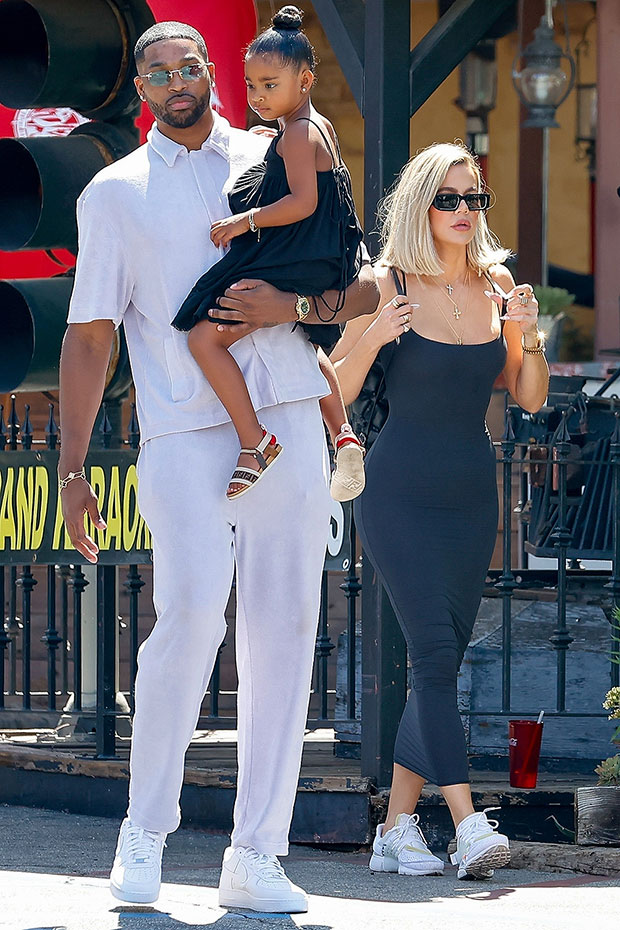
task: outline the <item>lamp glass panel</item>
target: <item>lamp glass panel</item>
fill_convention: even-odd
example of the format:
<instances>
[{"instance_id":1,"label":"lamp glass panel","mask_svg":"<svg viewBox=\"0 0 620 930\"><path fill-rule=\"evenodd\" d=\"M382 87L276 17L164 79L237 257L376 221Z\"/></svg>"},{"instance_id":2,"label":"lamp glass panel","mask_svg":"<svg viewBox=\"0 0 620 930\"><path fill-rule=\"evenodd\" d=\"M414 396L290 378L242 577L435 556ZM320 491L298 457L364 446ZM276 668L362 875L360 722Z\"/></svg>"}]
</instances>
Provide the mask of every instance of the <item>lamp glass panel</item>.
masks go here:
<instances>
[{"instance_id":1,"label":"lamp glass panel","mask_svg":"<svg viewBox=\"0 0 620 930\"><path fill-rule=\"evenodd\" d=\"M532 65L523 69L520 75L520 86L523 96L527 103L542 106L557 105L561 99L565 91L567 80L567 76L561 68L554 68L542 65Z\"/></svg>"}]
</instances>

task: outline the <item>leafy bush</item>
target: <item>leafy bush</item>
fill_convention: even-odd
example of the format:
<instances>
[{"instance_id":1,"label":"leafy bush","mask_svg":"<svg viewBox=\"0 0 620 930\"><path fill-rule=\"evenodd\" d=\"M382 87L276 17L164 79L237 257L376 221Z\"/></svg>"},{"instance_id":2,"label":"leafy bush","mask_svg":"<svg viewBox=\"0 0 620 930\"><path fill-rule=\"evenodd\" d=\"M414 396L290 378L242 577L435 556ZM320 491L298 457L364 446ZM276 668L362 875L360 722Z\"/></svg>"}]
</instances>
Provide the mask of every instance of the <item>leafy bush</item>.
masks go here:
<instances>
[{"instance_id":1,"label":"leafy bush","mask_svg":"<svg viewBox=\"0 0 620 930\"><path fill-rule=\"evenodd\" d=\"M539 285L535 285L533 289L539 305L539 313L542 315L549 315L554 316L567 309L575 302L575 295L570 293L564 288Z\"/></svg>"},{"instance_id":2,"label":"leafy bush","mask_svg":"<svg viewBox=\"0 0 620 930\"><path fill-rule=\"evenodd\" d=\"M620 754L604 759L594 770L599 776L599 780L598 784L602 786L607 785L620 785Z\"/></svg>"}]
</instances>

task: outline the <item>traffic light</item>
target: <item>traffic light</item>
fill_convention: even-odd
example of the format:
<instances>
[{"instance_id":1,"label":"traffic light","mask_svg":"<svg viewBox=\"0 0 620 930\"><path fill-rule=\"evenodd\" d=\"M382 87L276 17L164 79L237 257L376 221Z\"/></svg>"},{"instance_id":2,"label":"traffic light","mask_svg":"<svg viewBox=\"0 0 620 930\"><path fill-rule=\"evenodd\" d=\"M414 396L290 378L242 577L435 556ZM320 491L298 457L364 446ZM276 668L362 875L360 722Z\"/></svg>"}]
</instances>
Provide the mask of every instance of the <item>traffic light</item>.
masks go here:
<instances>
[{"instance_id":1,"label":"traffic light","mask_svg":"<svg viewBox=\"0 0 620 930\"><path fill-rule=\"evenodd\" d=\"M132 51L137 38L155 21L147 0L0 0L0 103L10 108L70 107L89 119L64 138L26 138L0 139L0 249L7 251L65 248L75 252L78 244L74 202L97 171L133 150L140 142L134 121L140 110L133 82L135 71ZM61 275L51 279L0 282L0 331L2 335L3 357L0 391L54 389L58 384L58 354L64 330L72 281L69 276Z\"/></svg>"}]
</instances>

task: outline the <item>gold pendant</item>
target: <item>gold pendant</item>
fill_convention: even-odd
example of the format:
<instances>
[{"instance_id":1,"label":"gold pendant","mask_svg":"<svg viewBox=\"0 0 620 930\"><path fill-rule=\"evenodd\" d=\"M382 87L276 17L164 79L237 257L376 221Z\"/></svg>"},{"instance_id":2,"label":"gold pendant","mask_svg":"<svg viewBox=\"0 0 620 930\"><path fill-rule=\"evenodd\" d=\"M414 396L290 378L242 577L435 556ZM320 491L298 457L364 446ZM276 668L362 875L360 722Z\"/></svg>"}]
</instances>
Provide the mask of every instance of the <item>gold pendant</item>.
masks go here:
<instances>
[{"instance_id":1,"label":"gold pendant","mask_svg":"<svg viewBox=\"0 0 620 930\"><path fill-rule=\"evenodd\" d=\"M455 306L453 310L454 316L457 321L460 317L462 312L460 310L458 306Z\"/></svg>"},{"instance_id":2,"label":"gold pendant","mask_svg":"<svg viewBox=\"0 0 620 930\"><path fill-rule=\"evenodd\" d=\"M458 336L457 341L457 345L461 346L464 344L461 336Z\"/></svg>"}]
</instances>

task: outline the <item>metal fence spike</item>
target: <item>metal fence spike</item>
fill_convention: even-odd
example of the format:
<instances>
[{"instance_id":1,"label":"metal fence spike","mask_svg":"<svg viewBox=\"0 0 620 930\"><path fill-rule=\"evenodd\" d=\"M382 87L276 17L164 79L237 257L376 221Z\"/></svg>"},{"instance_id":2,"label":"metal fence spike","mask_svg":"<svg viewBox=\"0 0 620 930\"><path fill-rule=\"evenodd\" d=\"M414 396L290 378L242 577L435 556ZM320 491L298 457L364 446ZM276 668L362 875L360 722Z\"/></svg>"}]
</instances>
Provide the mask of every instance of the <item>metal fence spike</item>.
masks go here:
<instances>
[{"instance_id":1,"label":"metal fence spike","mask_svg":"<svg viewBox=\"0 0 620 930\"><path fill-rule=\"evenodd\" d=\"M502 438L504 442L505 441L511 442L515 440L515 436L513 420L513 413L511 409L507 407L505 411L505 426L504 433Z\"/></svg>"},{"instance_id":2,"label":"metal fence spike","mask_svg":"<svg viewBox=\"0 0 620 930\"><path fill-rule=\"evenodd\" d=\"M9 446L14 452L17 448L18 436L21 425L17 415L16 406L16 398L13 393L11 396L11 404L8 423L9 431Z\"/></svg>"},{"instance_id":3,"label":"metal fence spike","mask_svg":"<svg viewBox=\"0 0 620 930\"><path fill-rule=\"evenodd\" d=\"M0 403L0 451L3 451L5 449L7 441L7 432L6 425L4 419L4 406Z\"/></svg>"},{"instance_id":4,"label":"metal fence spike","mask_svg":"<svg viewBox=\"0 0 620 930\"><path fill-rule=\"evenodd\" d=\"M110 448L113 429L107 413L107 407L106 403L102 403L102 418L99 430L101 437L101 442L104 449L108 449Z\"/></svg>"},{"instance_id":5,"label":"metal fence spike","mask_svg":"<svg viewBox=\"0 0 620 930\"><path fill-rule=\"evenodd\" d=\"M22 446L25 451L30 450L32 446L33 432L30 416L30 404L25 404L25 416L22 428Z\"/></svg>"},{"instance_id":6,"label":"metal fence spike","mask_svg":"<svg viewBox=\"0 0 620 930\"><path fill-rule=\"evenodd\" d=\"M48 449L52 450L56 449L58 438L58 427L55 420L54 413L54 405L49 402L49 414L45 436Z\"/></svg>"},{"instance_id":7,"label":"metal fence spike","mask_svg":"<svg viewBox=\"0 0 620 930\"><path fill-rule=\"evenodd\" d=\"M136 412L136 405L132 402L130 406L131 408L131 415L128 427L128 441L131 448L136 450L139 446L140 434L139 425Z\"/></svg>"}]
</instances>

